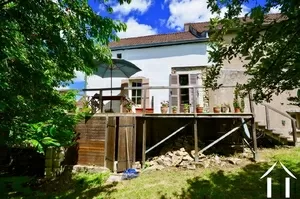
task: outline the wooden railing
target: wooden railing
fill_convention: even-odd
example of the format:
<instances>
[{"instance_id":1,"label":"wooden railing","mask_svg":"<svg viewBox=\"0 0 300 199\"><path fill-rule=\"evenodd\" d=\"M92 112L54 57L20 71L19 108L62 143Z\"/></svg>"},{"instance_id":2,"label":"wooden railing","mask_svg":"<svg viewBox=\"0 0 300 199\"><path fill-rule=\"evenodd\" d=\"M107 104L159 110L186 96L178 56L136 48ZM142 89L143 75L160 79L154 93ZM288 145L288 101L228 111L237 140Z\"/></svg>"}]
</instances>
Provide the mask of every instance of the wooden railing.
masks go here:
<instances>
[{"instance_id":1,"label":"wooden railing","mask_svg":"<svg viewBox=\"0 0 300 199\"><path fill-rule=\"evenodd\" d=\"M194 114L196 114L196 105L197 105L196 101L197 97L196 98L197 89L204 89L207 87L201 86L147 86L145 87L124 87L125 90L134 90L132 89L139 90L143 90L143 99L146 99L146 90L169 90L170 93L171 91L171 89L177 89L178 94L179 93L179 89L185 89L183 88L189 89L193 89L193 103L192 105ZM142 105L143 109L143 114L145 114L146 104L146 100L142 100L144 104ZM224 88L234 88L237 86L222 86L221 89ZM172 97L170 97L169 100L169 104L170 104L172 104ZM169 108L169 109L170 114L172 110L172 106L170 105ZM250 103L249 105L249 107L251 107ZM250 102L250 100L248 101Z\"/></svg>"},{"instance_id":2,"label":"wooden railing","mask_svg":"<svg viewBox=\"0 0 300 199\"><path fill-rule=\"evenodd\" d=\"M293 142L296 147L297 141L297 132L296 123L296 119L295 119L286 113L282 112L271 106L267 104L261 103L265 108L266 122L266 127L269 131L270 129L270 115L269 110L271 110L289 119L290 119L292 128Z\"/></svg>"}]
</instances>

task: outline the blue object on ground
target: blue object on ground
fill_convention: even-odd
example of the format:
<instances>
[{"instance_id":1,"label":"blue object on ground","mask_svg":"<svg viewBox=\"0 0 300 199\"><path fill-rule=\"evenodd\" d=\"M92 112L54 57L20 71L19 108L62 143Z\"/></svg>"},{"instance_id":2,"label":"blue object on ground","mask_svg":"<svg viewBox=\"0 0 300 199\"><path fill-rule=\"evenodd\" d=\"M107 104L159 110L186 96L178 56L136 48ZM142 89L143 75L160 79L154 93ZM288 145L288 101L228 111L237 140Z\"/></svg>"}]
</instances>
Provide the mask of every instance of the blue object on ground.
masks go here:
<instances>
[{"instance_id":1,"label":"blue object on ground","mask_svg":"<svg viewBox=\"0 0 300 199\"><path fill-rule=\"evenodd\" d=\"M138 177L138 173L139 174L136 169L135 169L129 168L131 169L128 169L123 172L123 179L130 179Z\"/></svg>"}]
</instances>

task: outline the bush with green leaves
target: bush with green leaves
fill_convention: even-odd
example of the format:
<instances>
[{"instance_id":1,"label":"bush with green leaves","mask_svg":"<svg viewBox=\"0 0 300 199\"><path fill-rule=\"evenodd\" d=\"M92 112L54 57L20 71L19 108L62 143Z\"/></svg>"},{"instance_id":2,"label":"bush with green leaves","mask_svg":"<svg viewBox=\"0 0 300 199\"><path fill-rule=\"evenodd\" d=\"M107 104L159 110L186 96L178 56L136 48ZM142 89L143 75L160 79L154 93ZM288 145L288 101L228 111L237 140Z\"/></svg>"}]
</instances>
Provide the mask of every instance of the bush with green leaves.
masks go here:
<instances>
[{"instance_id":1,"label":"bush with green leaves","mask_svg":"<svg viewBox=\"0 0 300 199\"><path fill-rule=\"evenodd\" d=\"M61 95L61 99L65 103L60 106L55 107L45 120L41 120L40 122L32 123L23 123L25 122L18 123L17 121L10 132L9 137L7 144L11 146L24 147L32 147L36 148L38 152L44 153L45 149L50 146L59 147L65 147L70 146L73 144L75 136L74 130L75 126L78 122L84 118L86 112L84 110L80 110L76 108L76 102L75 100L76 92L70 91L65 94Z\"/></svg>"}]
</instances>

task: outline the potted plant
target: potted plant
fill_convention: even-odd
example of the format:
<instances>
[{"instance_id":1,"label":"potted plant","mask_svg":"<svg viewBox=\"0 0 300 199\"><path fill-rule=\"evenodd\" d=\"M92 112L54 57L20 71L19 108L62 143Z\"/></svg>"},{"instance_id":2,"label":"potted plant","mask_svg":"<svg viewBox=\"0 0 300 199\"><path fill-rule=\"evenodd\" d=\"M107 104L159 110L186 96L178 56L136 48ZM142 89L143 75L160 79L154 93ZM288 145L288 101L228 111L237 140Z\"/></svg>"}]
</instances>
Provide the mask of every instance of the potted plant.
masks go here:
<instances>
[{"instance_id":1,"label":"potted plant","mask_svg":"<svg viewBox=\"0 0 300 199\"><path fill-rule=\"evenodd\" d=\"M161 112L162 114L166 114L168 112L169 102L167 101L162 101L161 104Z\"/></svg>"},{"instance_id":2,"label":"potted plant","mask_svg":"<svg viewBox=\"0 0 300 199\"><path fill-rule=\"evenodd\" d=\"M230 105L226 103L225 103L221 105L221 112L224 113L229 113L230 111Z\"/></svg>"},{"instance_id":3,"label":"potted plant","mask_svg":"<svg viewBox=\"0 0 300 199\"><path fill-rule=\"evenodd\" d=\"M226 113L230 113L231 112L231 108L229 103L225 103L224 105L226 108Z\"/></svg>"},{"instance_id":4,"label":"potted plant","mask_svg":"<svg viewBox=\"0 0 300 199\"><path fill-rule=\"evenodd\" d=\"M203 113L203 107L199 104L197 104L196 107L196 112L199 113Z\"/></svg>"},{"instance_id":5,"label":"potted plant","mask_svg":"<svg viewBox=\"0 0 300 199\"><path fill-rule=\"evenodd\" d=\"M244 113L245 106L245 102L244 97L241 96L241 100L240 105L241 105L240 110L240 112Z\"/></svg>"},{"instance_id":6,"label":"potted plant","mask_svg":"<svg viewBox=\"0 0 300 199\"><path fill-rule=\"evenodd\" d=\"M222 113L226 113L227 111L227 106L226 108L225 104L221 104L221 111Z\"/></svg>"},{"instance_id":7,"label":"potted plant","mask_svg":"<svg viewBox=\"0 0 300 199\"><path fill-rule=\"evenodd\" d=\"M188 104L184 104L184 108L183 106L184 113L189 113L190 105Z\"/></svg>"},{"instance_id":8,"label":"potted plant","mask_svg":"<svg viewBox=\"0 0 300 199\"><path fill-rule=\"evenodd\" d=\"M233 102L234 112L236 113L240 113L240 104L238 99L238 95L239 93L237 89L237 87L234 92L234 97Z\"/></svg>"},{"instance_id":9,"label":"potted plant","mask_svg":"<svg viewBox=\"0 0 300 199\"><path fill-rule=\"evenodd\" d=\"M213 112L216 113L220 113L221 109L219 105L217 105L213 107Z\"/></svg>"},{"instance_id":10,"label":"potted plant","mask_svg":"<svg viewBox=\"0 0 300 199\"><path fill-rule=\"evenodd\" d=\"M128 102L128 103L124 105L126 113L131 113L132 111L132 103Z\"/></svg>"},{"instance_id":11,"label":"potted plant","mask_svg":"<svg viewBox=\"0 0 300 199\"><path fill-rule=\"evenodd\" d=\"M177 113L177 108L178 107L174 106L172 108L172 113L175 114Z\"/></svg>"}]
</instances>

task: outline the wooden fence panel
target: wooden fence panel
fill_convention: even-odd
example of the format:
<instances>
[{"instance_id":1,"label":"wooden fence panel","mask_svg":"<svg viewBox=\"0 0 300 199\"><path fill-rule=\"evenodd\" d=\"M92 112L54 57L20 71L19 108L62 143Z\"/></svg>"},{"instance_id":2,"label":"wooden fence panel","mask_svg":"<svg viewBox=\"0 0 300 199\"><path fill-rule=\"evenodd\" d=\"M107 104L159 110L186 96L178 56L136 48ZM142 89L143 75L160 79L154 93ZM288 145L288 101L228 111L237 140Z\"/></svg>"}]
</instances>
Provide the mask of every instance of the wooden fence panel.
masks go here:
<instances>
[{"instance_id":1,"label":"wooden fence panel","mask_svg":"<svg viewBox=\"0 0 300 199\"><path fill-rule=\"evenodd\" d=\"M132 167L132 162L134 161L135 147L135 143L134 145L135 139L135 117L130 117L126 116L124 117L119 117L118 132L118 164L117 171L120 172Z\"/></svg>"},{"instance_id":2,"label":"wooden fence panel","mask_svg":"<svg viewBox=\"0 0 300 199\"><path fill-rule=\"evenodd\" d=\"M107 129L108 127L106 138L106 159L105 157L106 163L106 167L112 171L114 171L115 153L115 149L116 145L115 140L116 142L116 117L110 117L108 118L108 122Z\"/></svg>"},{"instance_id":3,"label":"wooden fence panel","mask_svg":"<svg viewBox=\"0 0 300 199\"><path fill-rule=\"evenodd\" d=\"M78 163L76 164L83 165L87 165L104 166L105 146L105 134L107 126L107 122L106 117L100 116L93 116L86 121L84 126L82 123L76 128L81 127L78 129L80 134L78 142L79 146L78 155Z\"/></svg>"}]
</instances>

